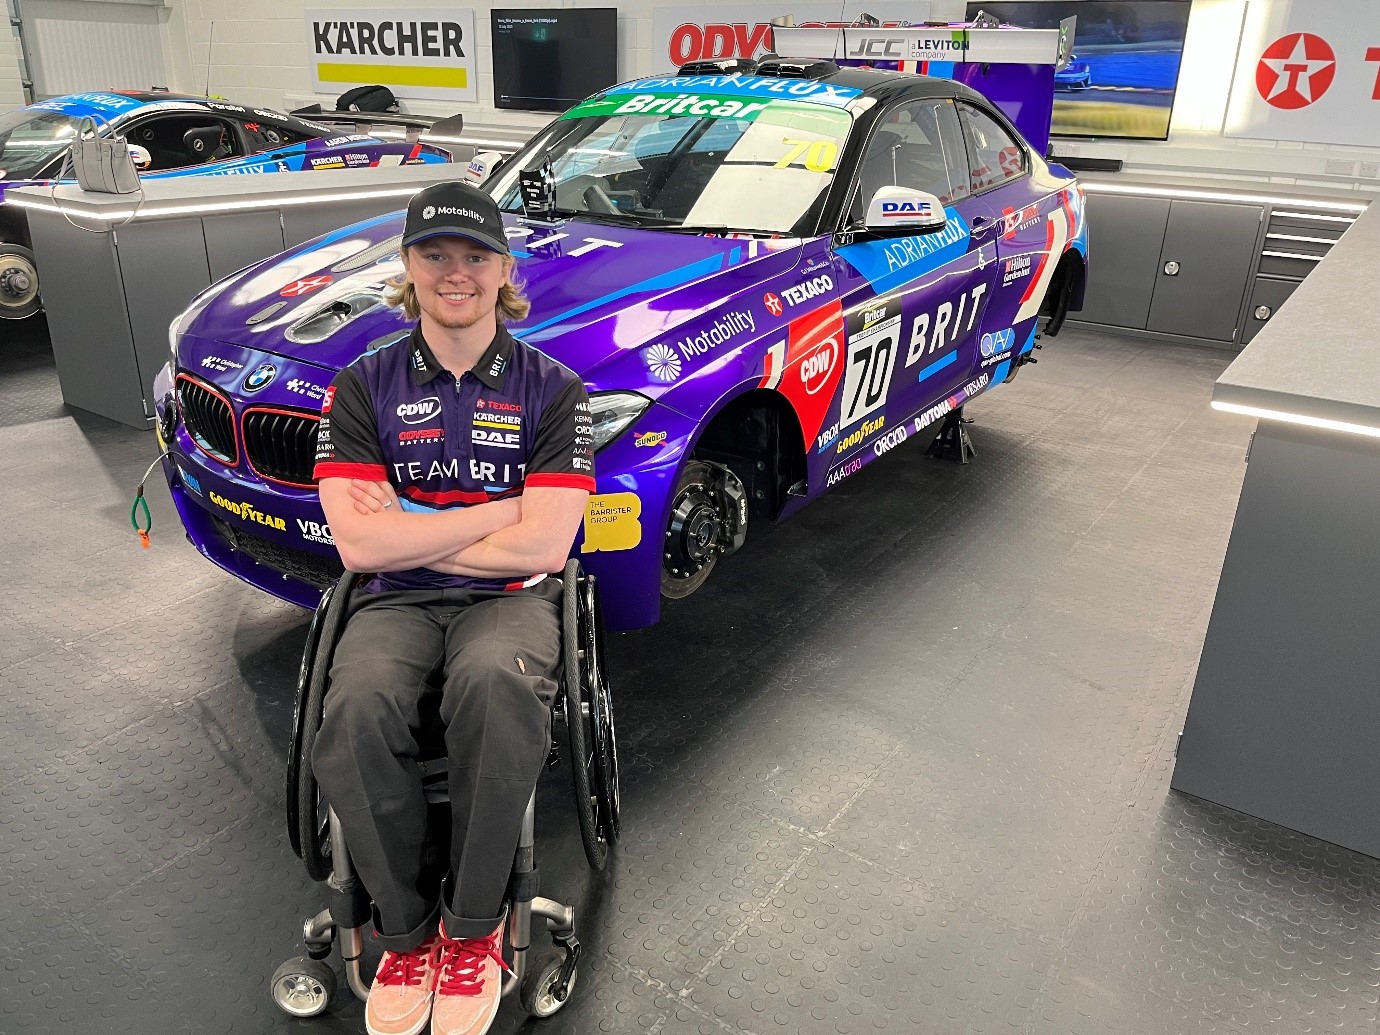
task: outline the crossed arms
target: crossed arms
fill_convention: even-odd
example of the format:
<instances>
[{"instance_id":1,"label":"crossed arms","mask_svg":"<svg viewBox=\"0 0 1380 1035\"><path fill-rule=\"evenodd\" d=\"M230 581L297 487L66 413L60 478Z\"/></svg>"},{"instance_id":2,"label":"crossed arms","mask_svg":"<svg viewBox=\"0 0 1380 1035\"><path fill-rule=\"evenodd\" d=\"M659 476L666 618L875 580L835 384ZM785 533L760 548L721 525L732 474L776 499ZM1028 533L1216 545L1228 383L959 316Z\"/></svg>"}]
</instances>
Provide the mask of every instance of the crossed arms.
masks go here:
<instances>
[{"instance_id":1,"label":"crossed arms","mask_svg":"<svg viewBox=\"0 0 1380 1035\"><path fill-rule=\"evenodd\" d=\"M328 477L319 482L320 501L345 568L359 572L397 571L424 566L446 574L485 578L524 576L561 570L584 515L588 493L582 489L528 486L522 496L432 513L404 512L390 482Z\"/></svg>"}]
</instances>

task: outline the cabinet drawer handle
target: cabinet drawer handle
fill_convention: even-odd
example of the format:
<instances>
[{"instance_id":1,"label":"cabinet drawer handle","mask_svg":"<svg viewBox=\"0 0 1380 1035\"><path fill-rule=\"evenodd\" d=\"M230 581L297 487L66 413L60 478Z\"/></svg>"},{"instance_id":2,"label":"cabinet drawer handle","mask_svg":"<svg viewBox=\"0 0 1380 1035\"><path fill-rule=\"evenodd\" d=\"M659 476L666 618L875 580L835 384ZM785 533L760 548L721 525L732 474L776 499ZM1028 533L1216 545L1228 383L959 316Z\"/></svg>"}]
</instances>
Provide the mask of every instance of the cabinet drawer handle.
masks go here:
<instances>
[{"instance_id":1,"label":"cabinet drawer handle","mask_svg":"<svg viewBox=\"0 0 1380 1035\"><path fill-rule=\"evenodd\" d=\"M1304 260L1312 262L1320 262L1324 256L1320 256L1301 253L1286 252L1271 250L1262 250L1261 255L1267 257Z\"/></svg>"}]
</instances>

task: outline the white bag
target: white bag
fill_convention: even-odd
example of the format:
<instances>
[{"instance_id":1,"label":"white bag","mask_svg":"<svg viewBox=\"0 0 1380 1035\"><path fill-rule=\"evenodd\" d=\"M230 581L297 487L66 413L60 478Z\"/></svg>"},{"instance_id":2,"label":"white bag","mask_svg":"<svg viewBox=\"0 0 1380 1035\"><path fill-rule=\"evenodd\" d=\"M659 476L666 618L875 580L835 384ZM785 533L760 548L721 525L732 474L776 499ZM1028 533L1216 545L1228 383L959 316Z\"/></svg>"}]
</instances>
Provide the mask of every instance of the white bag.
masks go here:
<instances>
[{"instance_id":1,"label":"white bag","mask_svg":"<svg viewBox=\"0 0 1380 1035\"><path fill-rule=\"evenodd\" d=\"M76 136L71 147L70 158L79 185L84 191L119 194L137 193L140 189L139 179L128 146L124 140L114 135L102 138L94 121L87 117L79 123Z\"/></svg>"}]
</instances>

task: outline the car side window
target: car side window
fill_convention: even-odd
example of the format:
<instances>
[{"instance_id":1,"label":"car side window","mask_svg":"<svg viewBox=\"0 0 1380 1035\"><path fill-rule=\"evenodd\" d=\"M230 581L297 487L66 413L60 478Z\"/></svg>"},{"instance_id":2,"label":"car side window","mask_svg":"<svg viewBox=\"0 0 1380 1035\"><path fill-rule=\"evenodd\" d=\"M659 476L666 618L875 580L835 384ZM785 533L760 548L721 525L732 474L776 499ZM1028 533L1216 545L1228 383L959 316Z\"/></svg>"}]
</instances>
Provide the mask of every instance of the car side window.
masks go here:
<instances>
[{"instance_id":1,"label":"car side window","mask_svg":"<svg viewBox=\"0 0 1380 1035\"><path fill-rule=\"evenodd\" d=\"M949 102L930 99L900 104L886 113L874 128L860 162L857 185L850 210L850 222L860 223L865 219L868 204L881 186L898 186L932 193L945 205L968 191L966 173L956 183L954 173L962 170L964 164L961 134Z\"/></svg>"},{"instance_id":2,"label":"car side window","mask_svg":"<svg viewBox=\"0 0 1380 1035\"><path fill-rule=\"evenodd\" d=\"M971 191L977 193L1027 175L1028 170L1025 150L1005 128L987 113L969 104L959 104L959 111L968 150Z\"/></svg>"},{"instance_id":3,"label":"car side window","mask_svg":"<svg viewBox=\"0 0 1380 1035\"><path fill-rule=\"evenodd\" d=\"M141 145L149 151L152 159L149 172L176 169L239 156L244 153L235 127L220 117L208 114L175 112L150 115L131 125L124 135L129 142Z\"/></svg>"}]
</instances>

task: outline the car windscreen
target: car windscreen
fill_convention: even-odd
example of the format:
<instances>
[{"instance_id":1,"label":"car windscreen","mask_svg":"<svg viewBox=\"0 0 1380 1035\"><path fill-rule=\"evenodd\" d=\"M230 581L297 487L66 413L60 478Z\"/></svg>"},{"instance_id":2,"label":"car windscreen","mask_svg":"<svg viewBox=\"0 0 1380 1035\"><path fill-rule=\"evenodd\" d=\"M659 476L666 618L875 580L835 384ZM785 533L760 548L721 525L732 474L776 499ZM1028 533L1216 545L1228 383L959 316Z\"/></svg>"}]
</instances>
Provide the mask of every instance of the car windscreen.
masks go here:
<instances>
[{"instance_id":1,"label":"car windscreen","mask_svg":"<svg viewBox=\"0 0 1380 1035\"><path fill-rule=\"evenodd\" d=\"M636 110L638 98L594 99L575 107L502 170L492 191L505 211L522 211L518 174L549 160L555 183L557 213L651 228L693 231L795 235L812 222L830 185L851 124L848 111L807 103L775 100L759 103L695 96L685 104L646 104L654 110Z\"/></svg>"},{"instance_id":2,"label":"car windscreen","mask_svg":"<svg viewBox=\"0 0 1380 1035\"><path fill-rule=\"evenodd\" d=\"M56 112L37 112L22 110L0 115L0 180L20 180L38 177L51 162L65 151L76 136L78 120Z\"/></svg>"}]
</instances>

